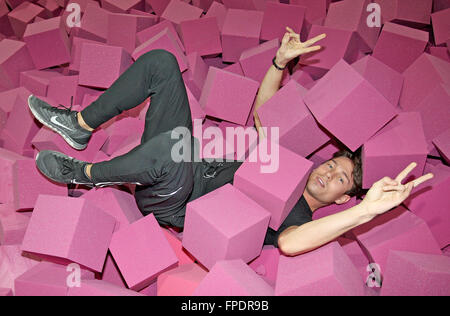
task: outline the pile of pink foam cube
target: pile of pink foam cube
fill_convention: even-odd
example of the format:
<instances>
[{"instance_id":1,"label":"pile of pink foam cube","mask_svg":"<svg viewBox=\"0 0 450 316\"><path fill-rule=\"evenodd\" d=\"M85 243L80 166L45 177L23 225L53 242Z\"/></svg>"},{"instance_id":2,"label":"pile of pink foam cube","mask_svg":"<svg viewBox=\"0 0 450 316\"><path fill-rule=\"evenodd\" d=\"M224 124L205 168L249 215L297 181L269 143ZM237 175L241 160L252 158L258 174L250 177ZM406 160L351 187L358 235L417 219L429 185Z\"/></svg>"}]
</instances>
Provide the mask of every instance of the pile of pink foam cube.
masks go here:
<instances>
[{"instance_id":1,"label":"pile of pink foam cube","mask_svg":"<svg viewBox=\"0 0 450 316\"><path fill-rule=\"evenodd\" d=\"M450 295L450 1L442 0L140 0L0 0L0 295L129 295L172 296L208 295L229 296L316 295ZM61 185L48 180L37 171L34 158L40 150L56 150L85 161L99 162L121 155L139 144L150 99L98 128L85 151L72 150L62 138L36 121L28 110L27 99L31 93L55 106L63 105L79 111L94 101L140 56L153 49L166 49L176 57L186 85L194 124L194 135L200 139L229 128L240 128L250 135L255 132L252 112L257 91L276 53L287 25L300 34L303 41L326 32L320 51L300 56L298 63L285 72L280 90L257 111L263 127L278 127L278 138L268 138L258 144L250 138L243 154L230 139L216 137L210 141L224 152L201 151L202 158L248 158L236 173L233 182L187 204L184 232L160 226L153 215L143 217L132 194L134 186L93 189ZM418 164L411 176L416 177L431 171L435 178L415 190L403 204L317 249L295 257L285 256L274 246L262 246L267 228L278 229L302 194L310 171L344 146L353 151L362 146L364 189L384 176L394 177L413 160ZM262 173L263 162L249 162L250 152L275 142L280 146L277 172ZM353 197L348 204L330 206L314 211L314 220L361 203Z\"/></svg>"}]
</instances>

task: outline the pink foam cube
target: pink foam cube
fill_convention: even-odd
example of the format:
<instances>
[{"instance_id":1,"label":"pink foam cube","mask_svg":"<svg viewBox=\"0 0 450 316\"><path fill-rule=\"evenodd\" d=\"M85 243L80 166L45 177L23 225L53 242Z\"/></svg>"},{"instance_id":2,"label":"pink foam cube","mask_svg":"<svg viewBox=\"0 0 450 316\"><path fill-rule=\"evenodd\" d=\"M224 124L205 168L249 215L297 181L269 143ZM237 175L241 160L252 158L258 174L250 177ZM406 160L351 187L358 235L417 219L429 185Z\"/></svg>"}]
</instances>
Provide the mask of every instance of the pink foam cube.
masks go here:
<instances>
[{"instance_id":1,"label":"pink foam cube","mask_svg":"<svg viewBox=\"0 0 450 316\"><path fill-rule=\"evenodd\" d=\"M255 98L259 83L254 80L237 75L220 69L215 67L210 67L208 73L199 102L202 107L208 115L242 125L245 125L249 116Z\"/></svg>"},{"instance_id":2,"label":"pink foam cube","mask_svg":"<svg viewBox=\"0 0 450 316\"><path fill-rule=\"evenodd\" d=\"M20 85L26 87L29 91L35 95L40 96L46 96L47 94L50 78L62 76L59 72L54 71L50 71L30 70L31 71L20 72Z\"/></svg>"},{"instance_id":3,"label":"pink foam cube","mask_svg":"<svg viewBox=\"0 0 450 316\"><path fill-rule=\"evenodd\" d=\"M108 135L108 139L101 149L105 153L110 156L114 152L120 148L128 138L132 135L137 137L142 135L144 130L144 121L129 117L125 117L115 122L108 126L105 130Z\"/></svg>"},{"instance_id":4,"label":"pink foam cube","mask_svg":"<svg viewBox=\"0 0 450 316\"><path fill-rule=\"evenodd\" d=\"M169 0L145 0L151 7L156 14L156 15L161 16L164 11L169 3L171 1Z\"/></svg>"},{"instance_id":5,"label":"pink foam cube","mask_svg":"<svg viewBox=\"0 0 450 316\"><path fill-rule=\"evenodd\" d=\"M70 32L74 32L73 35L84 38L102 42L106 42L108 33L108 16L110 12L104 9L100 8L96 2L88 2L85 8L83 16L80 22L82 27L73 27Z\"/></svg>"},{"instance_id":6,"label":"pink foam cube","mask_svg":"<svg viewBox=\"0 0 450 316\"><path fill-rule=\"evenodd\" d=\"M442 158L450 165L450 129L449 129L444 132L433 139L433 143L439 152Z\"/></svg>"},{"instance_id":7,"label":"pink foam cube","mask_svg":"<svg viewBox=\"0 0 450 316\"><path fill-rule=\"evenodd\" d=\"M0 85L1 85L9 89L15 88L19 86L19 76L20 72L30 70L35 68L34 64L29 53L25 43L23 42L9 39L5 39L0 42Z\"/></svg>"},{"instance_id":8,"label":"pink foam cube","mask_svg":"<svg viewBox=\"0 0 450 316\"><path fill-rule=\"evenodd\" d=\"M71 60L69 67L69 70L79 72L80 62L83 43L103 44L105 44L100 42L83 38L81 37L74 36L72 39Z\"/></svg>"},{"instance_id":9,"label":"pink foam cube","mask_svg":"<svg viewBox=\"0 0 450 316\"><path fill-rule=\"evenodd\" d=\"M263 104L257 111L261 124L265 127L278 127L280 136L279 141L280 145L304 157L310 154L324 144L329 140L329 136L321 129L311 113L306 106L303 100L303 94L300 86L296 81L292 80L278 91L274 96Z\"/></svg>"},{"instance_id":10,"label":"pink foam cube","mask_svg":"<svg viewBox=\"0 0 450 316\"><path fill-rule=\"evenodd\" d=\"M244 75L259 82L263 82L262 81L272 63L272 59L276 54L279 47L279 39L273 39L255 47L245 50L241 55L239 59L239 64L241 65ZM288 74L287 71L283 73L284 76Z\"/></svg>"},{"instance_id":11,"label":"pink foam cube","mask_svg":"<svg viewBox=\"0 0 450 316\"><path fill-rule=\"evenodd\" d=\"M6 36L13 36L14 32L11 26L10 22L8 18L8 15L10 11L5 1L1 1L0 4L0 25L1 33L2 33Z\"/></svg>"},{"instance_id":12,"label":"pink foam cube","mask_svg":"<svg viewBox=\"0 0 450 316\"><path fill-rule=\"evenodd\" d=\"M26 1L21 4L17 7L12 10L8 15L9 20L17 38L21 38L23 35L28 24L32 22L36 17L44 12L44 8L41 7L30 2Z\"/></svg>"},{"instance_id":13,"label":"pink foam cube","mask_svg":"<svg viewBox=\"0 0 450 316\"><path fill-rule=\"evenodd\" d=\"M290 26L296 33L300 33L304 22L304 19L307 8L306 7L297 5L273 2L267 2L265 6L264 15L261 31L261 40L267 40L278 39L280 42L286 32L286 25Z\"/></svg>"},{"instance_id":14,"label":"pink foam cube","mask_svg":"<svg viewBox=\"0 0 450 316\"><path fill-rule=\"evenodd\" d=\"M111 187L100 190L91 190L82 196L82 197L97 207L115 218L117 222L115 231L119 230L122 226L127 226L142 218L143 216L136 204L135 198L131 194Z\"/></svg>"},{"instance_id":15,"label":"pink foam cube","mask_svg":"<svg viewBox=\"0 0 450 316\"><path fill-rule=\"evenodd\" d=\"M124 281L119 269L118 268L110 252L109 251L101 274L100 280L113 284L120 287L124 289L127 288L125 281Z\"/></svg>"},{"instance_id":16,"label":"pink foam cube","mask_svg":"<svg viewBox=\"0 0 450 316\"><path fill-rule=\"evenodd\" d=\"M277 279L275 289L275 295L280 296L293 296L312 295L325 296L329 295L338 296L362 296L364 292L363 286L363 282L356 268L348 256L342 248L337 242L332 242L315 250L296 257L289 257L281 256L279 261Z\"/></svg>"},{"instance_id":17,"label":"pink foam cube","mask_svg":"<svg viewBox=\"0 0 450 316\"><path fill-rule=\"evenodd\" d=\"M363 161L363 188L370 188L374 182L375 182L386 176L394 179L402 170L412 162L416 162L418 165L409 175L410 179L420 177L423 173L428 152L427 145L422 127L422 122L420 114L416 112L402 112L399 115L364 144L362 155Z\"/></svg>"},{"instance_id":18,"label":"pink foam cube","mask_svg":"<svg viewBox=\"0 0 450 316\"><path fill-rule=\"evenodd\" d=\"M304 98L305 103L318 122L349 148L354 151L366 141L395 116L396 110L388 100L383 96L365 79L355 70L349 65L345 61L341 60L315 85L308 92Z\"/></svg>"},{"instance_id":19,"label":"pink foam cube","mask_svg":"<svg viewBox=\"0 0 450 316\"><path fill-rule=\"evenodd\" d=\"M34 147L40 151L45 150L53 150L64 153L64 154L82 161L92 162L97 153L103 145L107 139L107 135L105 131L99 128L92 136L90 140L89 145L85 150L81 151L76 150L69 145L67 143L60 135L54 132L46 127L42 127L31 141Z\"/></svg>"},{"instance_id":20,"label":"pink foam cube","mask_svg":"<svg viewBox=\"0 0 450 316\"><path fill-rule=\"evenodd\" d=\"M431 141L446 130L450 124L450 85L439 84L431 90L430 89L428 96L412 111L418 111L421 115L425 137L428 144L428 148L431 152L434 148Z\"/></svg>"},{"instance_id":21,"label":"pink foam cube","mask_svg":"<svg viewBox=\"0 0 450 316\"><path fill-rule=\"evenodd\" d=\"M270 218L269 214L266 210L230 184L228 184L187 204L185 225L182 244L197 260L209 269L219 260L224 260L241 258L247 263L259 255ZM204 238L207 234L208 238Z\"/></svg>"},{"instance_id":22,"label":"pink foam cube","mask_svg":"<svg viewBox=\"0 0 450 316\"><path fill-rule=\"evenodd\" d=\"M187 55L188 54L195 52L202 56L222 53L222 47L220 33L216 17L205 17L199 19L183 21L180 24L180 28Z\"/></svg>"},{"instance_id":23,"label":"pink foam cube","mask_svg":"<svg viewBox=\"0 0 450 316\"><path fill-rule=\"evenodd\" d=\"M49 84L47 92L47 98L42 98L54 107L60 104L70 107L70 105L80 105L86 93L93 94L97 93L99 91L89 88L78 85L79 79L79 75L71 75L67 76L63 76L53 77L49 79Z\"/></svg>"},{"instance_id":24,"label":"pink foam cube","mask_svg":"<svg viewBox=\"0 0 450 316\"><path fill-rule=\"evenodd\" d=\"M313 164L304 158L279 145L279 152L277 165L278 169L274 172L263 173L261 161L255 162L248 160L243 163L234 175L234 186L267 210L271 215L269 226L276 231L284 221L294 206L298 201L302 195L304 190ZM266 142L262 141L258 146L266 146Z\"/></svg>"},{"instance_id":25,"label":"pink foam cube","mask_svg":"<svg viewBox=\"0 0 450 316\"><path fill-rule=\"evenodd\" d=\"M113 46L119 46L124 48L127 53L132 54L132 53L136 47L136 33L150 27L156 23L154 18L150 16L137 15L129 14L108 14L108 27L107 44Z\"/></svg>"},{"instance_id":26,"label":"pink foam cube","mask_svg":"<svg viewBox=\"0 0 450 316\"><path fill-rule=\"evenodd\" d=\"M448 228L448 224L450 217L448 210L450 207L450 200L448 194L448 187L450 183L450 168L441 164L436 166L427 166L425 172L431 172L434 174L434 178L430 180L420 188L416 189L405 202L406 207L427 223L438 243L441 249L450 243L450 234Z\"/></svg>"},{"instance_id":27,"label":"pink foam cube","mask_svg":"<svg viewBox=\"0 0 450 316\"><path fill-rule=\"evenodd\" d=\"M13 296L13 294L12 289L8 288L0 288L0 296L4 297L9 296Z\"/></svg>"},{"instance_id":28,"label":"pink foam cube","mask_svg":"<svg viewBox=\"0 0 450 316\"><path fill-rule=\"evenodd\" d=\"M429 49L429 53L434 56L444 60L445 61L450 62L450 53L447 47L430 47Z\"/></svg>"},{"instance_id":29,"label":"pink foam cube","mask_svg":"<svg viewBox=\"0 0 450 316\"><path fill-rule=\"evenodd\" d=\"M29 216L19 213L15 212L15 208L9 204L0 204L0 244L4 245L8 245L21 244L23 240L24 235L30 219Z\"/></svg>"},{"instance_id":30,"label":"pink foam cube","mask_svg":"<svg viewBox=\"0 0 450 316\"><path fill-rule=\"evenodd\" d=\"M28 25L23 36L32 59L37 69L42 69L60 65L70 62L70 46L69 39L63 25L65 23L60 16L43 21L34 23Z\"/></svg>"},{"instance_id":31,"label":"pink foam cube","mask_svg":"<svg viewBox=\"0 0 450 316\"><path fill-rule=\"evenodd\" d=\"M278 249L273 246L264 246L259 257L249 263L250 268L251 268L259 275L271 286L274 288L275 286L279 260L281 255Z\"/></svg>"},{"instance_id":32,"label":"pink foam cube","mask_svg":"<svg viewBox=\"0 0 450 316\"><path fill-rule=\"evenodd\" d=\"M203 269L198 265L193 263L182 265L176 268L163 273L158 276L157 283L157 296L191 296L200 283L204 279L208 272Z\"/></svg>"},{"instance_id":33,"label":"pink foam cube","mask_svg":"<svg viewBox=\"0 0 450 316\"><path fill-rule=\"evenodd\" d=\"M35 257L29 255L22 252L20 248L21 247L20 243L15 245L0 245L0 256L1 260L0 269L0 287L5 288L10 288L14 291L14 280L22 274L33 267L38 264L40 260Z\"/></svg>"},{"instance_id":34,"label":"pink foam cube","mask_svg":"<svg viewBox=\"0 0 450 316\"><path fill-rule=\"evenodd\" d=\"M377 217L370 222L357 227L352 230L359 242L369 253L373 262L378 264L381 270L381 275L386 268L386 261L388 256L389 250L396 250L420 252L430 254L441 254L440 248L436 240L427 225L424 221L407 210L402 205L389 212Z\"/></svg>"},{"instance_id":35,"label":"pink foam cube","mask_svg":"<svg viewBox=\"0 0 450 316\"><path fill-rule=\"evenodd\" d=\"M401 0L382 0L377 2L379 4L382 17L382 23L385 23L391 21L395 22L408 23L419 26L430 25L430 13L431 15L433 0L414 0L406 2Z\"/></svg>"},{"instance_id":36,"label":"pink foam cube","mask_svg":"<svg viewBox=\"0 0 450 316\"><path fill-rule=\"evenodd\" d=\"M83 43L82 48L79 73L79 84L99 88L109 88L114 81L127 69L132 65L131 55L125 51L122 47L102 45L87 43Z\"/></svg>"},{"instance_id":37,"label":"pink foam cube","mask_svg":"<svg viewBox=\"0 0 450 316\"><path fill-rule=\"evenodd\" d=\"M178 259L178 266L194 263L196 259L192 257L183 247L180 239L177 238L173 233L166 229L163 229L164 234L167 240L172 248Z\"/></svg>"},{"instance_id":38,"label":"pink foam cube","mask_svg":"<svg viewBox=\"0 0 450 316\"><path fill-rule=\"evenodd\" d=\"M445 43L446 42L450 39L450 8L448 8L448 9L433 13L431 16L432 23L435 42L436 45L440 45Z\"/></svg>"},{"instance_id":39,"label":"pink foam cube","mask_svg":"<svg viewBox=\"0 0 450 316\"><path fill-rule=\"evenodd\" d=\"M135 290L140 290L151 284L156 277L163 272L174 267L177 263L177 258L164 235L153 214L151 214L127 226L123 227L113 235L109 248L112 255L116 263L129 288Z\"/></svg>"},{"instance_id":40,"label":"pink foam cube","mask_svg":"<svg viewBox=\"0 0 450 316\"><path fill-rule=\"evenodd\" d=\"M0 179L0 203L10 204L12 205L14 201L14 191L13 187L14 177L13 170L14 166L18 160L27 159L24 157L14 152L7 150L3 148L0 148L0 168L2 176Z\"/></svg>"},{"instance_id":41,"label":"pink foam cube","mask_svg":"<svg viewBox=\"0 0 450 316\"><path fill-rule=\"evenodd\" d=\"M309 24L313 24L313 23L323 19L326 17L327 4L327 0L290 0L289 3L295 5L303 6L307 8L305 15L305 19Z\"/></svg>"},{"instance_id":42,"label":"pink foam cube","mask_svg":"<svg viewBox=\"0 0 450 316\"><path fill-rule=\"evenodd\" d=\"M208 71L208 67L204 61L199 53L195 52L187 55L188 66L188 70L183 73L183 78L186 85L198 101L200 98L201 94L207 75Z\"/></svg>"},{"instance_id":43,"label":"pink foam cube","mask_svg":"<svg viewBox=\"0 0 450 316\"><path fill-rule=\"evenodd\" d=\"M144 2L141 0L101 0L102 8L111 12L116 13L129 13L131 9L145 10L144 9Z\"/></svg>"},{"instance_id":44,"label":"pink foam cube","mask_svg":"<svg viewBox=\"0 0 450 316\"><path fill-rule=\"evenodd\" d=\"M372 56L402 74L424 51L428 40L429 35L427 32L389 22L386 22L384 26L379 38L374 48Z\"/></svg>"},{"instance_id":45,"label":"pink foam cube","mask_svg":"<svg viewBox=\"0 0 450 316\"><path fill-rule=\"evenodd\" d=\"M208 10L211 6L213 4L214 0L193 0L192 3L193 5L202 9L204 10L202 11L208 11Z\"/></svg>"},{"instance_id":46,"label":"pink foam cube","mask_svg":"<svg viewBox=\"0 0 450 316\"><path fill-rule=\"evenodd\" d=\"M255 10L264 11L264 10L261 5L262 2L267 2L267 0L221 0L227 8L236 9L251 10Z\"/></svg>"},{"instance_id":47,"label":"pink foam cube","mask_svg":"<svg viewBox=\"0 0 450 316\"><path fill-rule=\"evenodd\" d=\"M399 103L403 110L415 110L420 103L430 94L431 90L435 89L440 84L450 85L450 64L436 57L426 53L423 53L418 59L405 70L403 74L404 78L404 83L402 93L401 92Z\"/></svg>"},{"instance_id":48,"label":"pink foam cube","mask_svg":"<svg viewBox=\"0 0 450 316\"><path fill-rule=\"evenodd\" d=\"M67 296L114 296L118 297L127 296L146 296L139 293L107 282L100 280L82 280L80 286L81 287L70 287L67 292Z\"/></svg>"},{"instance_id":49,"label":"pink foam cube","mask_svg":"<svg viewBox=\"0 0 450 316\"><path fill-rule=\"evenodd\" d=\"M368 278L371 273L368 269L369 268L370 260L359 245L357 241L344 237L340 237L335 240L341 245L341 246L344 251L348 256L358 271L363 281L367 281Z\"/></svg>"},{"instance_id":50,"label":"pink foam cube","mask_svg":"<svg viewBox=\"0 0 450 316\"><path fill-rule=\"evenodd\" d=\"M182 49L177 42L168 28L165 29L150 39L143 43L135 49L132 55L133 59L136 60L142 55L152 50L157 49L163 49L168 51L173 54L176 58L181 72L183 72L188 68L187 64L187 60L185 55Z\"/></svg>"},{"instance_id":51,"label":"pink foam cube","mask_svg":"<svg viewBox=\"0 0 450 316\"><path fill-rule=\"evenodd\" d=\"M175 29L174 24L168 20L165 20L160 22L137 33L136 36L137 45L140 45L149 40L160 33L166 29L168 29L171 36L171 38L175 39L182 51L185 52L185 49L183 44L176 30Z\"/></svg>"},{"instance_id":52,"label":"pink foam cube","mask_svg":"<svg viewBox=\"0 0 450 316\"><path fill-rule=\"evenodd\" d=\"M349 201L343 204L336 204L334 203L332 204L318 209L313 212L313 220L319 219L328 216L344 211L358 204L356 198L357 197L352 197Z\"/></svg>"},{"instance_id":53,"label":"pink foam cube","mask_svg":"<svg viewBox=\"0 0 450 316\"><path fill-rule=\"evenodd\" d=\"M203 12L203 10L180 0L171 0L160 17L172 22L177 25L184 21L192 20L200 18Z\"/></svg>"},{"instance_id":54,"label":"pink foam cube","mask_svg":"<svg viewBox=\"0 0 450 316\"><path fill-rule=\"evenodd\" d=\"M29 90L21 86L22 87L7 90L2 92L0 92L0 97L2 101L0 104L0 108L8 114L12 111L16 103L18 98L23 98L21 99L26 100L30 94L31 94Z\"/></svg>"},{"instance_id":55,"label":"pink foam cube","mask_svg":"<svg viewBox=\"0 0 450 316\"><path fill-rule=\"evenodd\" d=\"M381 293L382 296L448 296L450 293L450 258L442 255L434 255L403 251L390 251L387 261Z\"/></svg>"},{"instance_id":56,"label":"pink foam cube","mask_svg":"<svg viewBox=\"0 0 450 316\"><path fill-rule=\"evenodd\" d=\"M315 82L314 81L310 75L305 71L303 71L301 66L299 64L298 67L294 68L293 73L291 76L291 79L297 81L301 86L305 87L309 84L313 84Z\"/></svg>"},{"instance_id":57,"label":"pink foam cube","mask_svg":"<svg viewBox=\"0 0 450 316\"><path fill-rule=\"evenodd\" d=\"M77 16L73 13L75 12L73 8L79 6L80 10L80 14L79 18L82 18L89 4L94 6L100 8L100 3L95 0L71 0L67 1L65 0L61 0L66 2L62 4L62 7L69 8L71 9L68 11L64 10L61 15L62 19L70 23L65 23L66 32L71 34L72 36L80 30L75 23L79 21ZM87 33L83 33L87 36L90 35ZM56 1L62 1L58 0Z\"/></svg>"},{"instance_id":58,"label":"pink foam cube","mask_svg":"<svg viewBox=\"0 0 450 316\"><path fill-rule=\"evenodd\" d=\"M207 275L203 279L194 292L192 296L204 296L208 295L219 296L273 296L273 288L267 283L241 259L237 259L235 260L225 260L219 261L215 264Z\"/></svg>"},{"instance_id":59,"label":"pink foam cube","mask_svg":"<svg viewBox=\"0 0 450 316\"><path fill-rule=\"evenodd\" d=\"M34 159L22 159L15 162L13 169L13 179L14 201L14 206L16 210L20 210L33 209L37 199L40 194L44 194L62 196L67 196L67 186L65 185L56 183L43 176L38 170Z\"/></svg>"},{"instance_id":60,"label":"pink foam cube","mask_svg":"<svg viewBox=\"0 0 450 316\"><path fill-rule=\"evenodd\" d=\"M41 262L18 277L15 281L15 296L66 296L69 290L68 279L72 270L68 270L66 265L60 265L48 262ZM83 269L80 272L80 279L94 279L94 273Z\"/></svg>"},{"instance_id":61,"label":"pink foam cube","mask_svg":"<svg viewBox=\"0 0 450 316\"><path fill-rule=\"evenodd\" d=\"M229 9L227 12L222 30L222 37L223 59L226 62L237 62L242 52L259 44L260 35L264 14L263 12L237 9Z\"/></svg>"},{"instance_id":62,"label":"pink foam cube","mask_svg":"<svg viewBox=\"0 0 450 316\"><path fill-rule=\"evenodd\" d=\"M59 16L61 14L62 8L57 2L56 0L40 0L36 2L38 3L37 4L44 8L44 11L42 15L46 18L51 18Z\"/></svg>"},{"instance_id":63,"label":"pink foam cube","mask_svg":"<svg viewBox=\"0 0 450 316\"><path fill-rule=\"evenodd\" d=\"M222 32L223 27L228 9L223 4L216 1L213 1L211 5L207 11L205 15L205 17L216 17L216 19L220 32Z\"/></svg>"},{"instance_id":64,"label":"pink foam cube","mask_svg":"<svg viewBox=\"0 0 450 316\"><path fill-rule=\"evenodd\" d=\"M241 66L240 63L235 63L233 64L232 64L223 68L224 70L237 74L241 76L245 76Z\"/></svg>"},{"instance_id":65,"label":"pink foam cube","mask_svg":"<svg viewBox=\"0 0 450 316\"><path fill-rule=\"evenodd\" d=\"M381 62L377 59L369 55L352 64L352 66L356 70L370 83L387 99L390 101L393 106L397 106L398 104L403 85L404 80L402 75L393 69Z\"/></svg>"},{"instance_id":66,"label":"pink foam cube","mask_svg":"<svg viewBox=\"0 0 450 316\"><path fill-rule=\"evenodd\" d=\"M31 145L31 140L39 130L39 125L29 110L27 104L27 98L25 99L20 95L16 100L14 107L9 115L3 130L0 135L0 137L3 141L3 148L13 151L21 155L24 155L29 157L33 157L33 149Z\"/></svg>"},{"instance_id":67,"label":"pink foam cube","mask_svg":"<svg viewBox=\"0 0 450 316\"><path fill-rule=\"evenodd\" d=\"M62 262L73 261L95 271L101 271L104 264L109 243L111 239L115 224L115 219L82 198L76 198L44 195L40 195L36 202L32 217L28 226L22 245L22 250L46 257L50 256L57 261L63 259Z\"/></svg>"},{"instance_id":68,"label":"pink foam cube","mask_svg":"<svg viewBox=\"0 0 450 316\"><path fill-rule=\"evenodd\" d=\"M331 69L342 59L349 63L355 62L358 58L359 52L364 48L361 41L356 34L351 31L319 25L313 25L309 33L308 38L313 38L325 32L327 36L318 43L322 48L318 51L301 55L299 63L302 65L302 70L307 72L315 79L320 78Z\"/></svg>"}]
</instances>

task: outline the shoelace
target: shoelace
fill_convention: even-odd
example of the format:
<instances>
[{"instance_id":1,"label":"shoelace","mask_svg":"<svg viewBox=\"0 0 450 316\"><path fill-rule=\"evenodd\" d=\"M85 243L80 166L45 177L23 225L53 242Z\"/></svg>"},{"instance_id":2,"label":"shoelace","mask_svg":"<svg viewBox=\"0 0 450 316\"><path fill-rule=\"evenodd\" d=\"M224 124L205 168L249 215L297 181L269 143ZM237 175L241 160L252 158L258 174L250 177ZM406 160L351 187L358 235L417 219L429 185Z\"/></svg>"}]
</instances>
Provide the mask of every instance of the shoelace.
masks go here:
<instances>
[{"instance_id":1,"label":"shoelace","mask_svg":"<svg viewBox=\"0 0 450 316\"><path fill-rule=\"evenodd\" d=\"M56 107L58 108L61 108L67 110L69 112L73 111L72 110L73 104L73 96L71 96L71 98L70 107L64 106L66 105L60 104Z\"/></svg>"}]
</instances>

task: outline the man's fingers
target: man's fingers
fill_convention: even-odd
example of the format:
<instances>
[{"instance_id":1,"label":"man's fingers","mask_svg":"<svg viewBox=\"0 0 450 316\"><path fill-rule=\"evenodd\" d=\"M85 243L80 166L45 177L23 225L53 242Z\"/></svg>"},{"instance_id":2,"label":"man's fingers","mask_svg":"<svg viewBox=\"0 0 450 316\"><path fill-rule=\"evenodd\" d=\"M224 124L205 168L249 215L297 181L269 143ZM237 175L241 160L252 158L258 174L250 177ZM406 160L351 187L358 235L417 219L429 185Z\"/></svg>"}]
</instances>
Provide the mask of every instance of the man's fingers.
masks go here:
<instances>
[{"instance_id":1,"label":"man's fingers","mask_svg":"<svg viewBox=\"0 0 450 316\"><path fill-rule=\"evenodd\" d=\"M406 167L403 171L399 173L397 177L394 179L400 183L405 179L408 175L417 165L417 163L413 162L411 164Z\"/></svg>"},{"instance_id":2,"label":"man's fingers","mask_svg":"<svg viewBox=\"0 0 450 316\"><path fill-rule=\"evenodd\" d=\"M300 35L295 32L294 30L289 27L286 27L286 30L293 35L299 40L300 40Z\"/></svg>"},{"instance_id":3,"label":"man's fingers","mask_svg":"<svg viewBox=\"0 0 450 316\"><path fill-rule=\"evenodd\" d=\"M429 180L433 178L435 176L431 173L426 174L410 182L411 183L413 184L413 187L416 187L422 183Z\"/></svg>"},{"instance_id":4,"label":"man's fingers","mask_svg":"<svg viewBox=\"0 0 450 316\"><path fill-rule=\"evenodd\" d=\"M304 42L303 45L307 47L326 37L326 34L324 33L322 34L321 34L315 37Z\"/></svg>"},{"instance_id":5,"label":"man's fingers","mask_svg":"<svg viewBox=\"0 0 450 316\"><path fill-rule=\"evenodd\" d=\"M317 45L318 46L314 46L305 48L300 48L299 51L303 54L316 51L321 49L321 46Z\"/></svg>"}]
</instances>

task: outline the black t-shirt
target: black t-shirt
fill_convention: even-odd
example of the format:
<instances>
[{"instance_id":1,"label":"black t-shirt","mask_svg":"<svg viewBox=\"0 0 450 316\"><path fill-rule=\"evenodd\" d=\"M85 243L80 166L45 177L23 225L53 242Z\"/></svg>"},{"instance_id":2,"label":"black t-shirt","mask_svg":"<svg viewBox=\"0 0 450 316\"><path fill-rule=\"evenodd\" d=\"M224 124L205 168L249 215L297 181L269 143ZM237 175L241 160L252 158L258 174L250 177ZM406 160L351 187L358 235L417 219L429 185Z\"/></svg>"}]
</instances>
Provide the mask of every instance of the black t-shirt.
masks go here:
<instances>
[{"instance_id":1,"label":"black t-shirt","mask_svg":"<svg viewBox=\"0 0 450 316\"><path fill-rule=\"evenodd\" d=\"M266 234L264 242L265 245L273 245L278 248L278 237L283 231L291 226L299 226L311 221L312 221L312 212L304 197L303 196L300 198L277 231L273 230L274 229L269 228Z\"/></svg>"}]
</instances>

